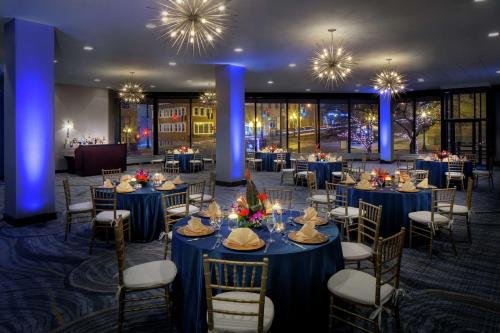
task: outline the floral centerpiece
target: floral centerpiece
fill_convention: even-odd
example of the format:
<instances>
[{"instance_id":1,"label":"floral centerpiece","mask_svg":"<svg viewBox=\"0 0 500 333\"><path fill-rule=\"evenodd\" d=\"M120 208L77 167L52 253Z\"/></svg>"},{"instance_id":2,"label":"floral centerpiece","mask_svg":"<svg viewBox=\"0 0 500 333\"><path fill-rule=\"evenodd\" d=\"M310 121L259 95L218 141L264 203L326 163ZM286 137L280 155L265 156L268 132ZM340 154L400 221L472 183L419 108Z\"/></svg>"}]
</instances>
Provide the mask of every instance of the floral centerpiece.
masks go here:
<instances>
[{"instance_id":1,"label":"floral centerpiece","mask_svg":"<svg viewBox=\"0 0 500 333\"><path fill-rule=\"evenodd\" d=\"M249 170L247 168L245 176L247 182L245 198L242 196L238 198L236 202L233 206L238 216L238 223L239 227L243 227L258 228L262 226L263 219L267 217L268 214L272 213L272 207L269 201L267 194L258 192L256 186L251 177Z\"/></svg>"},{"instance_id":2,"label":"floral centerpiece","mask_svg":"<svg viewBox=\"0 0 500 333\"><path fill-rule=\"evenodd\" d=\"M136 172L135 177L134 177L136 181L137 182L144 185L145 184L148 182L149 178L149 172L145 170L141 169L137 169Z\"/></svg>"},{"instance_id":3,"label":"floral centerpiece","mask_svg":"<svg viewBox=\"0 0 500 333\"><path fill-rule=\"evenodd\" d=\"M325 161L329 159L329 154L323 153L319 153L318 156L320 161Z\"/></svg>"},{"instance_id":4,"label":"floral centerpiece","mask_svg":"<svg viewBox=\"0 0 500 333\"><path fill-rule=\"evenodd\" d=\"M182 154L184 154L188 153L189 149L190 148L186 146L182 146L178 148L178 151Z\"/></svg>"},{"instance_id":5,"label":"floral centerpiece","mask_svg":"<svg viewBox=\"0 0 500 333\"><path fill-rule=\"evenodd\" d=\"M278 146L274 144L265 147L261 149L261 152L278 153L283 152L283 149L278 147Z\"/></svg>"},{"instance_id":6,"label":"floral centerpiece","mask_svg":"<svg viewBox=\"0 0 500 333\"><path fill-rule=\"evenodd\" d=\"M449 153L445 150L442 151L438 153L437 152L437 157L441 160L442 160L448 157Z\"/></svg>"},{"instance_id":7,"label":"floral centerpiece","mask_svg":"<svg viewBox=\"0 0 500 333\"><path fill-rule=\"evenodd\" d=\"M316 144L314 151L315 154L320 154L321 152L320 145L318 144Z\"/></svg>"}]
</instances>

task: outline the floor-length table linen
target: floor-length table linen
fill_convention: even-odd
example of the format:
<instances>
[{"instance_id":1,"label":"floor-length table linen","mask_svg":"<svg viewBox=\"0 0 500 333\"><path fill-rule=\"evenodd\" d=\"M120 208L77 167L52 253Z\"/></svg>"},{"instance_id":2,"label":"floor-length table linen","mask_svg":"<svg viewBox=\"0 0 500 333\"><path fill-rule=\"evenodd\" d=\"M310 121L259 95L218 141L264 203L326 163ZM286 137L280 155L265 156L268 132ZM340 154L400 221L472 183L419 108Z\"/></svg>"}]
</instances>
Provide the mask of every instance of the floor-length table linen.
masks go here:
<instances>
[{"instance_id":1,"label":"floor-length table linen","mask_svg":"<svg viewBox=\"0 0 500 333\"><path fill-rule=\"evenodd\" d=\"M277 153L256 152L255 154L255 158L258 159L262 159L262 171L275 171L274 166L274 161L277 160ZM285 154L286 168L290 168L291 166L290 157L290 153L282 153Z\"/></svg>"},{"instance_id":2,"label":"floor-length table linen","mask_svg":"<svg viewBox=\"0 0 500 333\"><path fill-rule=\"evenodd\" d=\"M448 162L432 161L427 161L418 159L416 162L416 169L429 170L429 184L434 185L440 188L446 188L446 176L445 174L448 170ZM464 174L466 178L472 177L473 166L471 161L464 161Z\"/></svg>"},{"instance_id":3,"label":"floor-length table linen","mask_svg":"<svg viewBox=\"0 0 500 333\"><path fill-rule=\"evenodd\" d=\"M187 154L174 154L174 159L179 162L179 172L184 173L189 173L191 169L190 168L190 161L194 158L194 154L190 153L185 153Z\"/></svg>"},{"instance_id":4,"label":"floor-length table linen","mask_svg":"<svg viewBox=\"0 0 500 333\"><path fill-rule=\"evenodd\" d=\"M332 178L331 174L335 171L342 171L342 162L316 161L318 162L308 162L308 171L316 171L316 176L317 184L319 189L325 189L325 182L331 182Z\"/></svg>"},{"instance_id":5,"label":"floor-length table linen","mask_svg":"<svg viewBox=\"0 0 500 333\"><path fill-rule=\"evenodd\" d=\"M251 252L232 251L221 246L211 250L216 241L215 236L193 241L174 232L172 247L172 259L176 264L178 272L174 285L174 291L182 332L207 332L206 313L206 304L202 260L203 254L208 253L211 258L246 261L261 261L265 257L269 258L269 271L266 295L272 299L275 307L275 315L272 328L272 332L318 332L327 330L329 293L326 286L329 277L339 270L343 269L343 260L338 229L334 224L318 228L318 230L330 236L328 242L320 245L305 245L305 250L293 245L285 244L277 233L273 235L275 242L271 243L266 254L263 249ZM262 239L267 240L269 235L266 229L255 230ZM227 225L223 225L221 232L226 238L229 233ZM188 219L175 225L180 226L187 224ZM287 225L289 229L297 230L298 227ZM292 212L294 216L300 215L300 212ZM209 224L205 218L204 223Z\"/></svg>"}]
</instances>

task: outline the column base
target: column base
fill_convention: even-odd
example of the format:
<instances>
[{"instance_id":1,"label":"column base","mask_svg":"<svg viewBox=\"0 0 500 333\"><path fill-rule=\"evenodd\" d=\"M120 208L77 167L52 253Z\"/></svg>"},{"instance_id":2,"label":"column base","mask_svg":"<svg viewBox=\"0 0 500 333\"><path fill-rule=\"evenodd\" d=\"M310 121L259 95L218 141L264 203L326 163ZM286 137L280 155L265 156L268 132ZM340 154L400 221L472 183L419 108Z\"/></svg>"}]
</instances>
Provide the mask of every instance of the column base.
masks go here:
<instances>
[{"instance_id":1,"label":"column base","mask_svg":"<svg viewBox=\"0 0 500 333\"><path fill-rule=\"evenodd\" d=\"M216 180L216 185L222 186L225 187L235 187L239 186L246 185L246 182L247 183L245 179L237 181L230 182L224 181L222 181Z\"/></svg>"},{"instance_id":2,"label":"column base","mask_svg":"<svg viewBox=\"0 0 500 333\"><path fill-rule=\"evenodd\" d=\"M15 218L5 214L4 215L3 219L9 224L15 227L20 227L32 224L41 223L47 222L48 221L57 219L57 215L54 211L53 213L48 213L40 214L23 218Z\"/></svg>"},{"instance_id":3,"label":"column base","mask_svg":"<svg viewBox=\"0 0 500 333\"><path fill-rule=\"evenodd\" d=\"M380 164L391 164L395 161L380 160Z\"/></svg>"}]
</instances>

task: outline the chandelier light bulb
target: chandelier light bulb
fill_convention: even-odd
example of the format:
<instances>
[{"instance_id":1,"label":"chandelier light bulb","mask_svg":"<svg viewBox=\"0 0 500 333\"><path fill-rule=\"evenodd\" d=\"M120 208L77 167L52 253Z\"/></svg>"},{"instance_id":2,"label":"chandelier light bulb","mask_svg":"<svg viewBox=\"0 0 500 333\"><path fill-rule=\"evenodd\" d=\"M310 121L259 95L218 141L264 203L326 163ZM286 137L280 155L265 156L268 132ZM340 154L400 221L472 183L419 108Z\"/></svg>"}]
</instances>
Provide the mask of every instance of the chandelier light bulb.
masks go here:
<instances>
[{"instance_id":1,"label":"chandelier light bulb","mask_svg":"<svg viewBox=\"0 0 500 333\"><path fill-rule=\"evenodd\" d=\"M123 84L121 88L120 87L120 91L119 95L122 100L128 103L137 103L141 102L144 98L143 90L141 86L137 83L133 82L133 78L134 72L130 72L131 76L130 82Z\"/></svg>"},{"instance_id":2,"label":"chandelier light bulb","mask_svg":"<svg viewBox=\"0 0 500 333\"><path fill-rule=\"evenodd\" d=\"M397 95L397 94L405 91L406 85L406 81L403 75L397 72L395 69L391 68L390 63L391 59L387 59L387 67L375 75L375 76L372 80L374 84L373 86L381 95L386 94Z\"/></svg>"}]
</instances>

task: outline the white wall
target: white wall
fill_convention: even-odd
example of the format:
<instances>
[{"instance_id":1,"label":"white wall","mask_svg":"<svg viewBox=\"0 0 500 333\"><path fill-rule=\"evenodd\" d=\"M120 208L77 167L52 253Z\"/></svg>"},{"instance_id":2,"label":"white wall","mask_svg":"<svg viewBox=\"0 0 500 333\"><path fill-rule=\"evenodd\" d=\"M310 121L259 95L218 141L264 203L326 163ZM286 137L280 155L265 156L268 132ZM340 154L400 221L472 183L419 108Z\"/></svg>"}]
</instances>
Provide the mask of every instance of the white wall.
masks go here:
<instances>
[{"instance_id":1,"label":"white wall","mask_svg":"<svg viewBox=\"0 0 500 333\"><path fill-rule=\"evenodd\" d=\"M110 122L114 121L110 117L108 90L104 89L88 87L69 85L57 84L55 90L55 170L65 170L67 167L64 157L64 144L66 136L66 130L64 127L68 120L73 123L74 128L70 132L70 138L85 136L104 136L109 144L112 133L110 133Z\"/></svg>"}]
</instances>

